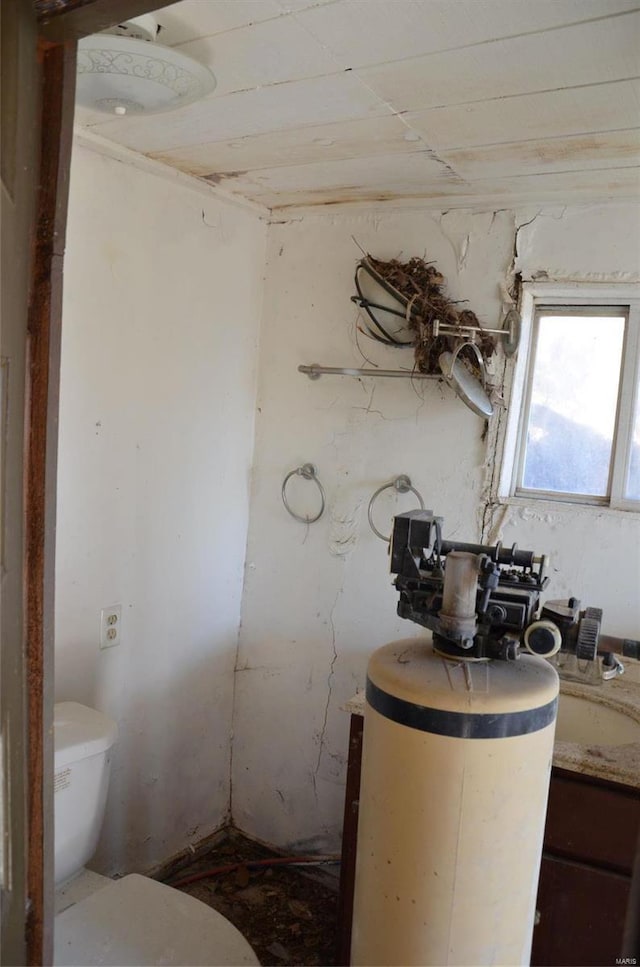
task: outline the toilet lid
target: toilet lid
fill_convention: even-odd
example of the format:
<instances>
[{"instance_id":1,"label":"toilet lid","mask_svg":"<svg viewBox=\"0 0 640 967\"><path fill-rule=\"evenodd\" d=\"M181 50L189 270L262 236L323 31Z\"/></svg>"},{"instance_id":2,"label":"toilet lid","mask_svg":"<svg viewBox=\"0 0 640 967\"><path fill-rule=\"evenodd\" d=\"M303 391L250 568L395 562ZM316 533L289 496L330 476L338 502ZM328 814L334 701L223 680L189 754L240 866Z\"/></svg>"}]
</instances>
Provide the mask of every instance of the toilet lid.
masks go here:
<instances>
[{"instance_id":1,"label":"toilet lid","mask_svg":"<svg viewBox=\"0 0 640 967\"><path fill-rule=\"evenodd\" d=\"M64 911L55 920L54 965L107 965L113 967L141 967L145 965L170 965L198 967L234 967L238 965L260 965L253 950L237 929L219 913L194 898L149 878L134 873L114 882Z\"/></svg>"}]
</instances>

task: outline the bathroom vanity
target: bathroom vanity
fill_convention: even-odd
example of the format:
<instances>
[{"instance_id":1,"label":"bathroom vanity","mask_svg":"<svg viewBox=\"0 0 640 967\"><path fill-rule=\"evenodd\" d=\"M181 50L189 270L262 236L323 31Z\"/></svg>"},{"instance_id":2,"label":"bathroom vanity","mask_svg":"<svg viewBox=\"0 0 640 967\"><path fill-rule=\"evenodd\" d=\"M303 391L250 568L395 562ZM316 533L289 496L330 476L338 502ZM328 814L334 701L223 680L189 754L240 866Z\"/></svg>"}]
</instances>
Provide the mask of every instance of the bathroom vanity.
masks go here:
<instances>
[{"instance_id":1,"label":"bathroom vanity","mask_svg":"<svg viewBox=\"0 0 640 967\"><path fill-rule=\"evenodd\" d=\"M591 965L613 964L620 953L636 843L640 826L640 789L554 768L552 774L537 902L537 909L531 963L537 965Z\"/></svg>"},{"instance_id":2,"label":"bathroom vanity","mask_svg":"<svg viewBox=\"0 0 640 967\"><path fill-rule=\"evenodd\" d=\"M537 904L531 965L591 965L612 964L619 958L635 848L640 830L640 683L621 679L597 688L563 681L562 685ZM363 727L364 693L358 694L344 708L351 714L341 870L337 965L349 964L355 866Z\"/></svg>"}]
</instances>

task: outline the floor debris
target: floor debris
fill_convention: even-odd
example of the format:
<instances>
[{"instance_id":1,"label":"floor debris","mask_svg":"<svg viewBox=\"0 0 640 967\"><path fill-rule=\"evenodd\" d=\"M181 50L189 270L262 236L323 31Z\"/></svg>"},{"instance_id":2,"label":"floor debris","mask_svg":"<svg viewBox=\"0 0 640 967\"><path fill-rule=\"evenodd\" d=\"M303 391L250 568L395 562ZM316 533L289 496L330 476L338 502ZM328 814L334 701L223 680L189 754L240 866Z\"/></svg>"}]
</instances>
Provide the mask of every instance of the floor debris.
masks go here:
<instances>
[{"instance_id":1,"label":"floor debris","mask_svg":"<svg viewBox=\"0 0 640 967\"><path fill-rule=\"evenodd\" d=\"M253 868L241 864L234 870L206 878L182 887L184 891L217 910L236 926L252 946L263 967L294 965L330 965L335 963L338 867L303 868L286 866ZM228 838L203 857L183 868L168 882L173 882L211 868L272 858L277 858L277 854L232 830Z\"/></svg>"}]
</instances>

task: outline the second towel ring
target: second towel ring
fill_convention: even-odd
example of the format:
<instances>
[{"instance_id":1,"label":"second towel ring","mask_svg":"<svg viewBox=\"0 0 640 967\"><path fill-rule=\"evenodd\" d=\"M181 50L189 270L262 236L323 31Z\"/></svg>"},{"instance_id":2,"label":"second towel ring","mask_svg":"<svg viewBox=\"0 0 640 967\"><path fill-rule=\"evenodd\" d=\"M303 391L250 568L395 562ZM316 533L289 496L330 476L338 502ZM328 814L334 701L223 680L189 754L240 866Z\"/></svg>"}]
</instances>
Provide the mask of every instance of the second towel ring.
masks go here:
<instances>
[{"instance_id":1,"label":"second towel ring","mask_svg":"<svg viewBox=\"0 0 640 967\"><path fill-rule=\"evenodd\" d=\"M375 535L387 543L389 543L391 536L387 537L380 532L376 527L373 521L372 512L373 505L378 496L386 489L395 489L397 493L406 493L411 492L416 496L419 502L421 511L425 509L424 501L420 493L413 486L410 478L406 475L402 474L397 477L393 480L377 489L372 496L369 502L368 509L368 518L369 524Z\"/></svg>"},{"instance_id":2,"label":"second towel ring","mask_svg":"<svg viewBox=\"0 0 640 967\"><path fill-rule=\"evenodd\" d=\"M305 464L289 472L285 477L281 489L282 499L285 507L292 517L300 522L307 524L313 523L320 519L325 509L325 493L322 485L318 478L316 467L310 463ZM286 494L286 487L288 482L291 477L296 475L312 481L316 484L320 493L321 501L321 505L320 510L316 516L312 517L304 517L295 513L291 508L288 502Z\"/></svg>"}]
</instances>

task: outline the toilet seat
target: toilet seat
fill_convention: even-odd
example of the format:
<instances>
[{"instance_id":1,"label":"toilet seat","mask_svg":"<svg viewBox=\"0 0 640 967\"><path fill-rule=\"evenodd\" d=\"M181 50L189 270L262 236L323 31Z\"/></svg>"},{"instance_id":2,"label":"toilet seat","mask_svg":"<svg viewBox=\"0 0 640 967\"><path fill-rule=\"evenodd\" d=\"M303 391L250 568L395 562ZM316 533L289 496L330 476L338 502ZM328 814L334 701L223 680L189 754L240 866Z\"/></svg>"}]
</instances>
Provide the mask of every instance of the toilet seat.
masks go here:
<instances>
[{"instance_id":1,"label":"toilet seat","mask_svg":"<svg viewBox=\"0 0 640 967\"><path fill-rule=\"evenodd\" d=\"M237 929L219 913L192 897L144 876L131 874L101 889L62 912L55 918L54 965L108 965L112 967L145 967L149 965L204 967L235 967L241 965L260 966L255 953Z\"/></svg>"}]
</instances>

